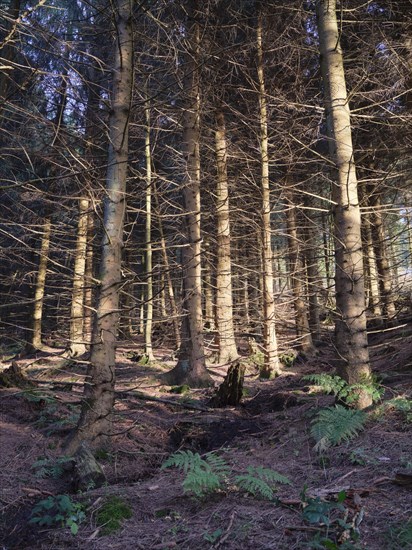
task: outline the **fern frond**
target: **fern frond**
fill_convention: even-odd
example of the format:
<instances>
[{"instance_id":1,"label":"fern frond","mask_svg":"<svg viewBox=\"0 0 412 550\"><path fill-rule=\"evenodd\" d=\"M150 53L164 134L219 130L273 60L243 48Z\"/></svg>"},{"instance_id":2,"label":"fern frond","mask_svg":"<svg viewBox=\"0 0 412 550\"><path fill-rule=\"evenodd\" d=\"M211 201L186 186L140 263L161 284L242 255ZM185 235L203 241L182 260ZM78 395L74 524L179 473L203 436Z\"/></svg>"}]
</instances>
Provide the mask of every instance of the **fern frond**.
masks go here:
<instances>
[{"instance_id":1,"label":"fern frond","mask_svg":"<svg viewBox=\"0 0 412 550\"><path fill-rule=\"evenodd\" d=\"M201 468L201 462L204 462L198 453L193 453L191 450L185 451L180 450L174 453L162 464L161 469L165 469L171 467L176 467L182 470L186 473L190 470L198 469Z\"/></svg>"},{"instance_id":2,"label":"fern frond","mask_svg":"<svg viewBox=\"0 0 412 550\"><path fill-rule=\"evenodd\" d=\"M253 467L255 466L250 466L246 469L250 475L253 475L272 483L276 483L292 485L291 481L286 477L280 474L276 471L269 468L265 468L261 466Z\"/></svg>"},{"instance_id":3,"label":"fern frond","mask_svg":"<svg viewBox=\"0 0 412 550\"><path fill-rule=\"evenodd\" d=\"M325 393L337 395L342 393L343 390L348 386L347 382L338 376L322 373L320 374L316 374L304 376L303 379L313 383L321 388Z\"/></svg>"},{"instance_id":4,"label":"fern frond","mask_svg":"<svg viewBox=\"0 0 412 550\"><path fill-rule=\"evenodd\" d=\"M239 488L244 490L254 496L259 495L269 500L272 500L274 494L273 489L269 486L267 482L257 477L246 474L235 477L235 482Z\"/></svg>"},{"instance_id":5,"label":"fern frond","mask_svg":"<svg viewBox=\"0 0 412 550\"><path fill-rule=\"evenodd\" d=\"M220 476L226 476L230 473L230 468L224 458L220 457L215 452L211 452L206 454L206 460L207 462L215 473Z\"/></svg>"},{"instance_id":6,"label":"fern frond","mask_svg":"<svg viewBox=\"0 0 412 550\"><path fill-rule=\"evenodd\" d=\"M347 409L339 404L334 407L329 407L321 410L312 422L311 434L317 442L315 449L322 453L326 448L354 438L364 427L367 415L362 411Z\"/></svg>"},{"instance_id":7,"label":"fern frond","mask_svg":"<svg viewBox=\"0 0 412 550\"><path fill-rule=\"evenodd\" d=\"M270 500L273 498L274 491L273 484L279 483L286 484L291 484L291 481L286 477L271 469L260 466L256 467L250 465L247 469L247 474L240 475L235 478L235 481L239 488L242 489L255 496L257 495Z\"/></svg>"},{"instance_id":8,"label":"fern frond","mask_svg":"<svg viewBox=\"0 0 412 550\"><path fill-rule=\"evenodd\" d=\"M207 493L212 492L220 488L220 479L215 473L210 470L193 470L188 473L183 483L184 492L190 492L194 493L198 497L202 497Z\"/></svg>"}]
</instances>

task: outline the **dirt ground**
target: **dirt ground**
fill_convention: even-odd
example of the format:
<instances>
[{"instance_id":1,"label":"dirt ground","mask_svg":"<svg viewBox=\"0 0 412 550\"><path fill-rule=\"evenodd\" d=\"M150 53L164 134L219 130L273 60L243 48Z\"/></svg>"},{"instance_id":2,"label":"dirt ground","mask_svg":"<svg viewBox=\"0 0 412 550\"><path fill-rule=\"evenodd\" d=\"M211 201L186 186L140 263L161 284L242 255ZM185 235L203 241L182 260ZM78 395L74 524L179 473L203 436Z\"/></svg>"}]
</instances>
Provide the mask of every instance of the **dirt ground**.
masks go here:
<instances>
[{"instance_id":1,"label":"dirt ground","mask_svg":"<svg viewBox=\"0 0 412 550\"><path fill-rule=\"evenodd\" d=\"M380 403L370 413L365 429L354 439L331 448L321 456L314 448L315 443L310 434L311 421L319 408L332 405L334 398L315 391L302 376L312 373L333 372L333 349L326 338L317 356L299 359L278 378L267 382L259 381L256 367L249 361L245 382L245 395L239 407L220 409L207 407L214 390L192 390L183 394L170 393L170 387L160 385L159 374L173 366L170 349L159 348L154 366L140 365L130 353L139 344L119 346L115 431L110 450L97 456L107 478L106 486L78 493L74 491L70 472L42 470L40 459L47 466L60 456L60 445L76 422L80 404L85 365L57 368L58 357L45 356L18 361L38 384L34 389L2 388L1 393L1 454L0 458L1 506L1 550L22 549L198 549L245 549L364 548L371 550L412 548L412 421L401 410ZM190 450L203 456L212 451L225 460L229 470L229 478L245 473L249 466L271 468L290 479L290 484L278 484L275 498L270 501L241 491L234 484L228 483L209 495L199 498L183 490L184 473L175 468L160 469L166 459L177 450ZM412 398L412 326L406 324L382 333L371 334L372 364L385 390L383 403L398 396ZM85 516L76 535L60 525L40 526L29 522L34 505L47 497L67 493L74 502L82 503ZM99 511L111 495L116 495L129 505L132 514L115 533L107 535L98 523ZM210 369L218 385L222 380L226 369L211 364ZM327 515L317 521L308 521L309 505ZM407 472L403 482L395 475ZM66 383L56 385L51 380Z\"/></svg>"}]
</instances>

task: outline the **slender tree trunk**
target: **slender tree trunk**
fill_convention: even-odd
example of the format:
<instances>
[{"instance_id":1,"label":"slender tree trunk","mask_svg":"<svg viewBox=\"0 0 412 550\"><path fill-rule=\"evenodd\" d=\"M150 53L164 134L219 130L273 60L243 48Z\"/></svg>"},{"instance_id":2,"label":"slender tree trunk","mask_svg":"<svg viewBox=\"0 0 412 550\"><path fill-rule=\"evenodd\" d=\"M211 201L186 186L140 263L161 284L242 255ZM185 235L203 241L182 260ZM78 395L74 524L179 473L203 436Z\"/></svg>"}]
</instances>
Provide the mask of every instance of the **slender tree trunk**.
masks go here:
<instances>
[{"instance_id":1,"label":"slender tree trunk","mask_svg":"<svg viewBox=\"0 0 412 550\"><path fill-rule=\"evenodd\" d=\"M324 84L325 107L331 148L331 152L336 163L338 180L333 189L333 197L336 204L334 215L335 229L336 283L336 301L338 317L335 325L336 345L339 357L338 374L350 384L360 383L370 377L369 353L366 326L366 312L360 212L351 130L350 114L345 80L342 51L340 46L339 33L336 15L336 0L318 0L317 8L321 58ZM363 408L371 404L371 397L367 392L360 390L357 406Z\"/></svg>"},{"instance_id":2,"label":"slender tree trunk","mask_svg":"<svg viewBox=\"0 0 412 550\"><path fill-rule=\"evenodd\" d=\"M94 276L93 265L94 264L93 259L94 256L93 251L94 225L94 212L90 209L87 216L87 240L85 266L85 275L84 279L85 283L84 294L84 310L83 333L83 341L88 345L90 345L92 337L92 329L94 312L93 303Z\"/></svg>"},{"instance_id":3,"label":"slender tree trunk","mask_svg":"<svg viewBox=\"0 0 412 550\"><path fill-rule=\"evenodd\" d=\"M372 191L369 196L369 206L373 209L370 216L373 247L376 260L376 266L378 274L380 297L382 305L382 314L387 317L395 316L396 310L391 285L391 272L387 252L387 244L382 217L381 199L379 194Z\"/></svg>"},{"instance_id":4,"label":"slender tree trunk","mask_svg":"<svg viewBox=\"0 0 412 550\"><path fill-rule=\"evenodd\" d=\"M374 250L370 214L364 214L362 217L362 229L364 249L365 275L366 273L367 290L366 294L368 307L373 314L379 318L382 314L380 304L380 298L378 282L378 275L376 267L376 260Z\"/></svg>"},{"instance_id":5,"label":"slender tree trunk","mask_svg":"<svg viewBox=\"0 0 412 550\"><path fill-rule=\"evenodd\" d=\"M218 363L228 363L236 359L238 355L234 332L233 319L232 279L230 233L229 204L229 196L227 170L227 154L225 120L223 111L219 110L216 114L216 131L215 136L217 171L216 209L217 225L217 257L216 280L216 317L218 348Z\"/></svg>"},{"instance_id":6,"label":"slender tree trunk","mask_svg":"<svg viewBox=\"0 0 412 550\"><path fill-rule=\"evenodd\" d=\"M151 126L150 115L150 103L147 98L145 109L146 124L145 133L145 149L146 171L146 225L145 229L146 251L146 259L145 263L146 271L146 311L145 334L145 353L149 362L154 360L152 341L153 311L153 275L152 252L151 232L152 218L152 164L151 147L150 130Z\"/></svg>"},{"instance_id":7,"label":"slender tree trunk","mask_svg":"<svg viewBox=\"0 0 412 550\"><path fill-rule=\"evenodd\" d=\"M85 275L87 243L87 232L89 199L79 199L79 215L76 246L74 269L70 324L69 356L74 357L81 355L87 351L83 337L84 315L84 301Z\"/></svg>"},{"instance_id":8,"label":"slender tree trunk","mask_svg":"<svg viewBox=\"0 0 412 550\"><path fill-rule=\"evenodd\" d=\"M188 0L187 7L187 33L190 50L185 54L185 61L186 72L183 83L186 100L186 104L183 114L183 142L182 147L185 164L183 196L183 205L185 213L185 231L187 238L187 245L182 250L184 310L186 314L183 319L181 331L181 344L177 366L164 376L165 381L171 384L187 384L193 387L204 387L212 384L212 380L206 369L203 335L201 269L200 187L200 156L199 152L200 126L200 91L199 86L198 63L200 48L200 30L196 18L196 12L197 0Z\"/></svg>"},{"instance_id":9,"label":"slender tree trunk","mask_svg":"<svg viewBox=\"0 0 412 550\"><path fill-rule=\"evenodd\" d=\"M262 39L262 16L259 15L257 31L258 73L259 91L260 131L261 177L262 205L262 286L263 312L264 364L261 370L261 377L270 378L280 374L280 365L278 354L275 319L274 283L273 272L273 256L271 238L271 216L269 170L268 137L268 122L264 70Z\"/></svg>"},{"instance_id":10,"label":"slender tree trunk","mask_svg":"<svg viewBox=\"0 0 412 550\"><path fill-rule=\"evenodd\" d=\"M215 319L216 321L215 310L214 288L212 277L212 269L211 264L215 257L211 257L210 244L205 238L204 265L203 269L204 275L204 286L205 318L205 326L209 330L214 331L216 328Z\"/></svg>"},{"instance_id":11,"label":"slender tree trunk","mask_svg":"<svg viewBox=\"0 0 412 550\"><path fill-rule=\"evenodd\" d=\"M323 250L325 271L326 283L326 287L325 303L328 307L331 302L332 275L331 267L330 254L330 248L328 234L329 236L329 217L323 211L321 216L322 224L322 232Z\"/></svg>"},{"instance_id":12,"label":"slender tree trunk","mask_svg":"<svg viewBox=\"0 0 412 550\"><path fill-rule=\"evenodd\" d=\"M312 338L318 340L320 337L320 319L319 296L320 279L319 274L316 239L314 229L311 225L312 221L308 219L308 223L305 229L305 253L304 251L307 277L307 283L309 298L309 325L312 336Z\"/></svg>"},{"instance_id":13,"label":"slender tree trunk","mask_svg":"<svg viewBox=\"0 0 412 550\"><path fill-rule=\"evenodd\" d=\"M307 353L313 351L313 346L312 337L309 326L308 309L304 299L305 293L304 282L304 268L302 250L302 243L298 235L298 231L297 214L292 191L287 190L288 203L286 210L286 221L288 237L288 252L290 268L290 275L294 300L295 317L296 333L299 341L298 344L302 351Z\"/></svg>"},{"instance_id":14,"label":"slender tree trunk","mask_svg":"<svg viewBox=\"0 0 412 550\"><path fill-rule=\"evenodd\" d=\"M90 363L88 370L88 382L85 387L80 419L75 432L67 443L67 452L74 452L85 440L95 447L101 444L111 432L112 411L114 402L115 368L115 357L118 325L119 321L119 292L121 281L121 252L123 244L123 230L126 202L126 183L128 164L128 129L132 84L132 9L130 0L118 0L115 4L116 35L114 61L112 97L111 102L112 108L109 121L109 143L106 194L104 206L104 232L100 270L100 284L96 316L94 324Z\"/></svg>"},{"instance_id":15,"label":"slender tree trunk","mask_svg":"<svg viewBox=\"0 0 412 550\"><path fill-rule=\"evenodd\" d=\"M43 308L47 270L48 257L49 253L51 232L51 222L50 218L46 218L44 225L42 239L41 243L40 256L37 277L35 290L33 314L33 328L31 344L28 351L40 350L42 347L42 326Z\"/></svg>"},{"instance_id":16,"label":"slender tree trunk","mask_svg":"<svg viewBox=\"0 0 412 550\"><path fill-rule=\"evenodd\" d=\"M161 249L165 273L166 279L168 296L171 309L172 313L172 317L176 347L178 349L181 343L180 336L179 318L179 314L178 309L176 303L174 290L171 276L169 259L167 251L166 243L163 232L163 228L160 220L159 222L159 230L161 238Z\"/></svg>"}]
</instances>

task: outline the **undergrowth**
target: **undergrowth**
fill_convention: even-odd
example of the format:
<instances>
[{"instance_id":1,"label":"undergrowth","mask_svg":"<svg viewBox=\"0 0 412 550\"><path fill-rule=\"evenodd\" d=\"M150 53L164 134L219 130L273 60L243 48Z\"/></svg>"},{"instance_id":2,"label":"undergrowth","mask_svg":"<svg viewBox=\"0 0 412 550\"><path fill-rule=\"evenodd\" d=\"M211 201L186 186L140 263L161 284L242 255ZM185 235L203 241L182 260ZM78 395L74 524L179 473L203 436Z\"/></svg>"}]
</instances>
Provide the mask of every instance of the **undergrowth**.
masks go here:
<instances>
[{"instance_id":1,"label":"undergrowth","mask_svg":"<svg viewBox=\"0 0 412 550\"><path fill-rule=\"evenodd\" d=\"M234 487L253 496L272 500L276 489L276 484L292 484L288 478L271 469L258 466L249 466L246 472L240 475L234 475L226 461L214 452L207 453L203 459L199 454L189 451L178 451L169 457L163 465L162 469L175 467L183 471L185 475L183 482L184 492L188 492L200 498L219 490Z\"/></svg>"},{"instance_id":2,"label":"undergrowth","mask_svg":"<svg viewBox=\"0 0 412 550\"><path fill-rule=\"evenodd\" d=\"M375 377L365 377L360 383L354 384L349 384L339 376L322 373L320 374L316 374L304 376L303 379L313 383L321 388L325 393L334 395L340 400L348 405L353 405L358 401L361 393L367 393L371 398L373 402L379 401L382 397L383 393L383 389L379 384Z\"/></svg>"},{"instance_id":3,"label":"undergrowth","mask_svg":"<svg viewBox=\"0 0 412 550\"><path fill-rule=\"evenodd\" d=\"M109 496L97 513L96 520L97 525L102 527L102 533L105 535L110 534L118 530L121 526L123 520L132 518L132 510L128 503L116 496Z\"/></svg>"},{"instance_id":4,"label":"undergrowth","mask_svg":"<svg viewBox=\"0 0 412 550\"><path fill-rule=\"evenodd\" d=\"M66 495L57 495L55 496L50 496L46 499L39 501L32 510L31 517L29 523L50 527L56 526L66 527L70 528L72 534L75 535L78 533L79 525L85 518L84 505L72 501L70 496Z\"/></svg>"},{"instance_id":5,"label":"undergrowth","mask_svg":"<svg viewBox=\"0 0 412 550\"><path fill-rule=\"evenodd\" d=\"M336 405L333 407L328 407L320 410L315 418L312 422L311 433L316 442L315 449L319 452L323 452L332 446L340 444L341 442L350 440L357 436L362 429L363 431L367 416L365 412L346 408L341 405Z\"/></svg>"}]
</instances>

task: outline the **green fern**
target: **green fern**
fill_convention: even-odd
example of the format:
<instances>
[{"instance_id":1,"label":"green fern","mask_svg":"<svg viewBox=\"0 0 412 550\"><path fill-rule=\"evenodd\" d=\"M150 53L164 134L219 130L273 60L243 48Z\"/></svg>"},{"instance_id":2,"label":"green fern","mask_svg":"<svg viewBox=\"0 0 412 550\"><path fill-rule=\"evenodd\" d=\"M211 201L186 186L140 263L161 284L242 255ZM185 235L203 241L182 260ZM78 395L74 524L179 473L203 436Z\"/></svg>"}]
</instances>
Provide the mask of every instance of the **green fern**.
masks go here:
<instances>
[{"instance_id":1,"label":"green fern","mask_svg":"<svg viewBox=\"0 0 412 550\"><path fill-rule=\"evenodd\" d=\"M207 453L204 460L200 455L189 450L190 451L178 451L169 457L162 466L162 470L171 467L176 467L181 470L186 474L183 484L184 492L192 492L196 497L201 497L208 493L218 490L229 472L229 468L223 458L219 457L214 453Z\"/></svg>"},{"instance_id":2,"label":"green fern","mask_svg":"<svg viewBox=\"0 0 412 550\"><path fill-rule=\"evenodd\" d=\"M339 404L334 407L329 407L321 410L312 422L311 434L316 441L315 449L321 453L331 446L337 445L343 441L349 440L355 437L364 427L367 415L362 411L347 409Z\"/></svg>"},{"instance_id":3,"label":"green fern","mask_svg":"<svg viewBox=\"0 0 412 550\"><path fill-rule=\"evenodd\" d=\"M316 374L304 376L303 379L304 380L311 382L322 389L326 394L332 394L336 396L340 394L344 389L348 385L347 382L338 376L334 376L324 373Z\"/></svg>"},{"instance_id":4,"label":"green fern","mask_svg":"<svg viewBox=\"0 0 412 550\"><path fill-rule=\"evenodd\" d=\"M207 453L203 459L198 453L190 451L178 451L168 458L161 468L164 469L171 467L176 467L186 474L183 484L184 492L192 493L197 497L202 497L210 493L218 490L225 486L235 485L240 489L246 491L254 496L260 496L267 499L272 500L274 495L275 485L279 483L287 484L291 484L290 480L273 470L259 466L257 467L249 466L246 474L235 476L231 476L231 471L225 460L214 452Z\"/></svg>"},{"instance_id":5,"label":"green fern","mask_svg":"<svg viewBox=\"0 0 412 550\"><path fill-rule=\"evenodd\" d=\"M290 480L288 478L269 468L249 466L246 474L235 476L235 482L238 487L255 496L259 496L272 501L274 494L274 483L291 484Z\"/></svg>"},{"instance_id":6,"label":"green fern","mask_svg":"<svg viewBox=\"0 0 412 550\"><path fill-rule=\"evenodd\" d=\"M303 379L313 383L321 388L325 393L332 394L343 401L348 405L356 403L359 399L360 393L366 393L370 395L373 402L379 401L383 394L383 388L380 387L375 377L371 376L365 377L359 383L353 384L349 384L339 376L322 373L320 374L316 374L304 376Z\"/></svg>"}]
</instances>

